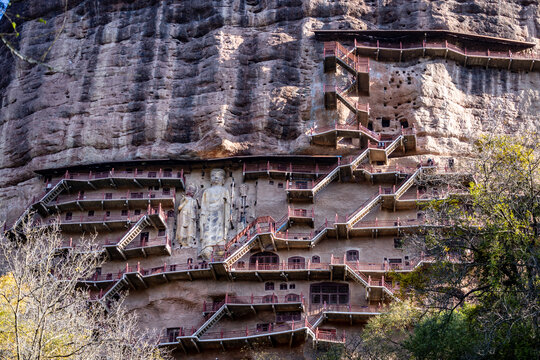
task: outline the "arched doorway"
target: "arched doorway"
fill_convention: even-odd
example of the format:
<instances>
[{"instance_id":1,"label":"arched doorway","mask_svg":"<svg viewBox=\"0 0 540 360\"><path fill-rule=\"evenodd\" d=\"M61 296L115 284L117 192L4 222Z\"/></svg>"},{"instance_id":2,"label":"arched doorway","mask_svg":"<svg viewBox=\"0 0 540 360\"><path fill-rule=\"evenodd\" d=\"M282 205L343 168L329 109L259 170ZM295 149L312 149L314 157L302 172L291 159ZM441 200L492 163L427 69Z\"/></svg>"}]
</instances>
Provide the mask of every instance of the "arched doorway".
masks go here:
<instances>
[{"instance_id":1,"label":"arched doorway","mask_svg":"<svg viewBox=\"0 0 540 360\"><path fill-rule=\"evenodd\" d=\"M288 260L288 268L291 269L304 269L305 267L305 261L304 257L298 256L293 256L295 257L290 257Z\"/></svg>"},{"instance_id":2,"label":"arched doorway","mask_svg":"<svg viewBox=\"0 0 540 360\"><path fill-rule=\"evenodd\" d=\"M268 270L277 269L279 264L279 259L278 255L271 252L258 252L260 253L253 254L250 258L250 269L258 269L262 270L266 269Z\"/></svg>"}]
</instances>

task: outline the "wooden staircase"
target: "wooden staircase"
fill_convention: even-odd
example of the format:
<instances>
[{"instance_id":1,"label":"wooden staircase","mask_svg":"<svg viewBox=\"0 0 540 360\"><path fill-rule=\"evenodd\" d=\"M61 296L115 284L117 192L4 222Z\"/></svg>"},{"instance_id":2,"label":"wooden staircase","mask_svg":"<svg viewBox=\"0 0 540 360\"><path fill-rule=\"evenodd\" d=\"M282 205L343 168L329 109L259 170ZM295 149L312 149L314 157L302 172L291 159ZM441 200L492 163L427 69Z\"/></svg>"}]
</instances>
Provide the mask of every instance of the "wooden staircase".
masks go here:
<instances>
[{"instance_id":1,"label":"wooden staircase","mask_svg":"<svg viewBox=\"0 0 540 360\"><path fill-rule=\"evenodd\" d=\"M356 56L356 46L350 51L338 42L329 42L324 44L324 48L323 52L324 58L324 68L325 72L336 70L336 65L340 66L355 77L355 81L357 85L357 92L363 95L369 95L369 75L370 69L368 57Z\"/></svg>"},{"instance_id":2,"label":"wooden staircase","mask_svg":"<svg viewBox=\"0 0 540 360\"><path fill-rule=\"evenodd\" d=\"M24 221L30 214L32 209L39 205L43 207L47 211L45 206L55 199L62 191L66 190L65 180L62 179L43 196L40 200L33 204L24 211L14 223L11 229L20 233L22 224Z\"/></svg>"},{"instance_id":3,"label":"wooden staircase","mask_svg":"<svg viewBox=\"0 0 540 360\"><path fill-rule=\"evenodd\" d=\"M348 228L352 227L359 221L364 217L374 208L382 201L382 198L380 194L379 194L366 204L362 206L356 211L351 215L348 218L346 223Z\"/></svg>"},{"instance_id":4,"label":"wooden staircase","mask_svg":"<svg viewBox=\"0 0 540 360\"><path fill-rule=\"evenodd\" d=\"M102 304L106 307L108 307L108 303L111 299L112 300L124 290L128 285L127 281L125 278L125 273L121 278L112 285L103 295L99 300L101 304Z\"/></svg>"},{"instance_id":5,"label":"wooden staircase","mask_svg":"<svg viewBox=\"0 0 540 360\"><path fill-rule=\"evenodd\" d=\"M192 336L199 338L201 337L221 319L227 312L227 306L228 305L224 304L196 331L194 332Z\"/></svg>"},{"instance_id":6,"label":"wooden staircase","mask_svg":"<svg viewBox=\"0 0 540 360\"><path fill-rule=\"evenodd\" d=\"M124 249L129 244L142 232L142 230L151 224L148 218L148 215L143 215L135 224L118 242L116 246L120 251Z\"/></svg>"}]
</instances>

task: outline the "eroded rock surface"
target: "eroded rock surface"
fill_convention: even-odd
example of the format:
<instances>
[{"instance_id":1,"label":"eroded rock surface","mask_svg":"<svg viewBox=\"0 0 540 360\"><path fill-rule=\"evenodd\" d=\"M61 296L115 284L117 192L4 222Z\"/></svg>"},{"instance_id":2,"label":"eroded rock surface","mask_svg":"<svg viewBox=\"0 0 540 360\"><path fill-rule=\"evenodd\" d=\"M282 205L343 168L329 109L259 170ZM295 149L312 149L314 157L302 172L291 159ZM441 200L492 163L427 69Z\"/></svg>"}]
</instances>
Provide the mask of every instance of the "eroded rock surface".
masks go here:
<instances>
[{"instance_id":1,"label":"eroded rock surface","mask_svg":"<svg viewBox=\"0 0 540 360\"><path fill-rule=\"evenodd\" d=\"M314 40L313 29L445 29L538 42L539 6L536 2L517 0L500 2L480 1L379 0L375 1L282 0L176 1L110 1L70 0L66 12L61 0L49 1L25 1L13 9L29 20L19 25L18 49L31 56L41 56L54 41L56 32L66 25L46 57L48 63L66 73L53 73L17 60L2 46L0 50L0 154L0 204L10 204L10 210L0 209L0 219L13 218L42 187L32 172L37 169L115 160L196 157L203 158L247 154L313 153L327 150L310 147L306 132L314 124L333 123L336 114L323 109L322 90L326 77L322 70L322 43ZM375 131L394 132L404 120L418 128L421 152L443 155L463 154L476 136L497 126L499 130L512 133L538 128L540 75L512 73L504 70L469 68L439 59L423 59L409 63L394 64L372 62L372 91L369 100ZM391 120L390 127L381 128L383 119ZM41 17L47 20L47 25L37 21Z\"/></svg>"}]
</instances>

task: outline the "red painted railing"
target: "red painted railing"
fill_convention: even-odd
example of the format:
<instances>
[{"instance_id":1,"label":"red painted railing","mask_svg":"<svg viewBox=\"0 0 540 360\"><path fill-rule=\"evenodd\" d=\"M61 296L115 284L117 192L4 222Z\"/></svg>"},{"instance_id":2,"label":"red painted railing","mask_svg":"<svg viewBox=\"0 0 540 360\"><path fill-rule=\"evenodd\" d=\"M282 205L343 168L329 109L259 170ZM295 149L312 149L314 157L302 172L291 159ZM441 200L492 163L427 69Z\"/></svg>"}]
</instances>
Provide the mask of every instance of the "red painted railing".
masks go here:
<instances>
[{"instance_id":1,"label":"red painted railing","mask_svg":"<svg viewBox=\"0 0 540 360\"><path fill-rule=\"evenodd\" d=\"M138 214L129 210L124 215L121 213L111 213L107 214L107 212L94 213L94 215L78 215L69 217L65 216L62 218L58 217L42 219L38 219L34 222L34 226L39 226L47 224L51 224L57 222L60 224L72 224L87 223L91 224L94 223L115 222L119 221L124 222L136 222L144 216L157 214L164 223L166 222L166 217L160 203L158 207L159 208L155 209L149 206L146 213L142 212Z\"/></svg>"},{"instance_id":2,"label":"red painted railing","mask_svg":"<svg viewBox=\"0 0 540 360\"><path fill-rule=\"evenodd\" d=\"M284 260L279 263L260 263L257 259L255 263L245 264L240 260L231 267L236 271L271 271L294 270L330 270L330 263L313 263L309 260L304 262L296 263L289 263Z\"/></svg>"},{"instance_id":3,"label":"red painted railing","mask_svg":"<svg viewBox=\"0 0 540 360\"><path fill-rule=\"evenodd\" d=\"M134 249L139 248L143 248L159 246L166 246L170 247L171 245L171 241L169 237L167 236L160 236L162 237L158 237L147 240L135 240L133 241L124 248L124 250Z\"/></svg>"},{"instance_id":4,"label":"red painted railing","mask_svg":"<svg viewBox=\"0 0 540 360\"><path fill-rule=\"evenodd\" d=\"M354 50L348 50L338 42L325 42L323 49L323 56L326 57L330 56L334 56L338 57L350 67L357 72L369 73L369 58L361 57L354 55Z\"/></svg>"},{"instance_id":5,"label":"red painted railing","mask_svg":"<svg viewBox=\"0 0 540 360\"><path fill-rule=\"evenodd\" d=\"M289 239L294 240L292 239L301 240L311 240L315 234L314 231L308 232L299 233L297 232L289 232L289 230L284 231L286 232L276 232L275 234L276 238L285 239Z\"/></svg>"},{"instance_id":6,"label":"red painted railing","mask_svg":"<svg viewBox=\"0 0 540 360\"><path fill-rule=\"evenodd\" d=\"M410 226L414 226L421 225L425 224L425 220L421 219L404 219L396 218L398 219L378 220L379 219L371 220L361 220L354 225L354 228L368 228L389 227Z\"/></svg>"},{"instance_id":7,"label":"red painted railing","mask_svg":"<svg viewBox=\"0 0 540 360\"><path fill-rule=\"evenodd\" d=\"M328 131L336 130L336 131L340 130L351 131L358 131L363 132L367 134L373 138L379 140L381 139L381 135L371 130L364 126L359 123L355 124L338 124L336 121L333 126L311 128L310 132L310 136L316 136Z\"/></svg>"},{"instance_id":8,"label":"red painted railing","mask_svg":"<svg viewBox=\"0 0 540 360\"><path fill-rule=\"evenodd\" d=\"M307 209L294 209L289 206L288 209L288 214L287 214L289 218L293 217L300 218L309 218L314 219L314 209L312 208L311 210Z\"/></svg>"},{"instance_id":9,"label":"red painted railing","mask_svg":"<svg viewBox=\"0 0 540 360\"><path fill-rule=\"evenodd\" d=\"M57 204L75 201L96 200L100 200L104 201L111 200L137 200L142 199L146 200L159 199L175 199L175 190L174 188L168 191L156 191L140 192L129 190L122 194L122 193L105 192L97 193L93 192L88 194L79 192L77 195L59 195L53 204Z\"/></svg>"},{"instance_id":10,"label":"red painted railing","mask_svg":"<svg viewBox=\"0 0 540 360\"><path fill-rule=\"evenodd\" d=\"M315 338L318 340L325 341L338 342L345 343L346 339L346 334L345 330L342 330L341 335L339 335L336 330L336 332L329 330L325 330L317 328L315 331Z\"/></svg>"},{"instance_id":11,"label":"red painted railing","mask_svg":"<svg viewBox=\"0 0 540 360\"><path fill-rule=\"evenodd\" d=\"M243 173L257 173L280 172L290 174L294 173L313 174L325 174L331 172L335 165L321 165L316 163L313 165L298 165L290 163L286 164L282 163L272 163L269 161L268 162L254 163L248 164L244 163L243 168Z\"/></svg>"},{"instance_id":12,"label":"red painted railing","mask_svg":"<svg viewBox=\"0 0 540 360\"><path fill-rule=\"evenodd\" d=\"M393 50L429 49L430 48L451 50L464 56L513 59L538 60L540 59L540 51L527 50L527 52L512 53L510 50L506 51L493 51L488 49L484 50L473 50L450 43L447 41L441 42L433 41L413 42L404 43L378 42L368 42L364 41L360 42L355 40L355 47L360 48L386 49Z\"/></svg>"},{"instance_id":13,"label":"red painted railing","mask_svg":"<svg viewBox=\"0 0 540 360\"><path fill-rule=\"evenodd\" d=\"M243 243L248 240L256 233L261 229L260 224L268 224L269 227L271 227L270 223L271 224L275 223L275 220L270 216L262 216L264 217L259 217L252 222L248 225L235 236L230 240L226 243L224 250L227 251L235 244Z\"/></svg>"},{"instance_id":14,"label":"red painted railing","mask_svg":"<svg viewBox=\"0 0 540 360\"><path fill-rule=\"evenodd\" d=\"M226 294L225 300L215 303L207 303L205 300L203 303L203 312L206 313L211 312L215 312L221 308L225 304L275 304L298 303L304 304L305 300L303 294L298 295L298 294L277 295L273 294L262 296L256 296L252 294L249 296L238 296Z\"/></svg>"},{"instance_id":15,"label":"red painted railing","mask_svg":"<svg viewBox=\"0 0 540 360\"><path fill-rule=\"evenodd\" d=\"M305 327L304 321L300 321L296 322L294 321L290 323L278 324L268 324L268 327L264 328L258 327L250 327L246 326L244 329L234 330L229 330L223 329L204 333L201 339L222 339L242 337L254 336L262 334L266 334L285 331L297 330Z\"/></svg>"},{"instance_id":16,"label":"red painted railing","mask_svg":"<svg viewBox=\"0 0 540 360\"><path fill-rule=\"evenodd\" d=\"M115 171L114 168L109 171L100 172L76 173L67 171L64 175L63 179L82 180L90 180L106 178L126 178L130 179L139 178L172 179L181 179L185 182L184 169L180 169L179 171L164 171L163 169L147 170L143 170L135 168L133 171Z\"/></svg>"}]
</instances>

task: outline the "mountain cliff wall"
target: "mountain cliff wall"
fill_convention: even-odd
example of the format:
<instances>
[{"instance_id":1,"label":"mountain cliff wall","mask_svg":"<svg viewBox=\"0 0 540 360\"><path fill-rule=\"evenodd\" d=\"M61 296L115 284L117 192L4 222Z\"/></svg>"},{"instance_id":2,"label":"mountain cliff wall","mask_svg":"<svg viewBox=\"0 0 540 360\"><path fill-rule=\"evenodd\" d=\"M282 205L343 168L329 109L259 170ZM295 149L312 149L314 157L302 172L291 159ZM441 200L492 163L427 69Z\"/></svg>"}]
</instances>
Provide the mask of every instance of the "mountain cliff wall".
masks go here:
<instances>
[{"instance_id":1,"label":"mountain cliff wall","mask_svg":"<svg viewBox=\"0 0 540 360\"><path fill-rule=\"evenodd\" d=\"M332 124L337 114L324 110L322 88L327 79L322 69L322 43L314 39L315 29L441 29L502 37L539 43L539 5L534 0L474 1L384 0L366 1L290 0L158 1L142 0L120 1L71 0L65 8L62 0L48 1L24 1L14 5L11 11L22 15L15 44L20 52L38 58L52 45L45 61L62 72L55 72L17 60L4 46L0 46L0 181L0 219L12 220L42 187L32 172L37 169L98 162L138 159L199 158L254 154L323 153L327 150L309 146L308 129L315 124ZM539 128L540 73L524 74L495 69L469 68L442 59L422 59L406 63L372 63L370 106L374 127L379 131L394 131L404 119L417 128L421 153L445 156L463 156L477 135L493 131L516 133ZM382 118L393 121L388 130L381 128ZM4 17L1 25L4 30L10 26Z\"/></svg>"}]
</instances>

